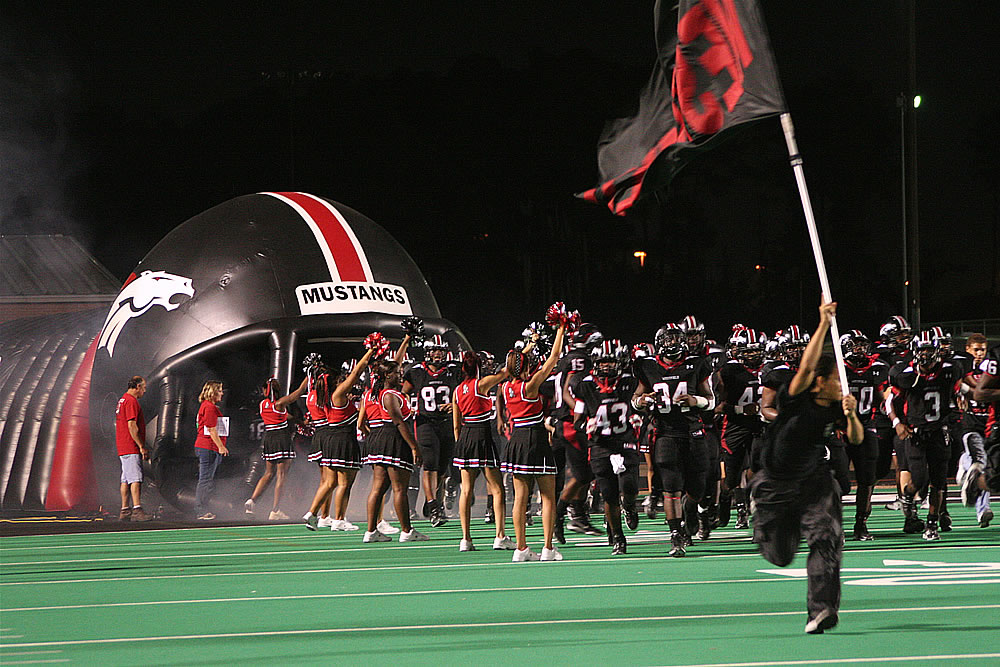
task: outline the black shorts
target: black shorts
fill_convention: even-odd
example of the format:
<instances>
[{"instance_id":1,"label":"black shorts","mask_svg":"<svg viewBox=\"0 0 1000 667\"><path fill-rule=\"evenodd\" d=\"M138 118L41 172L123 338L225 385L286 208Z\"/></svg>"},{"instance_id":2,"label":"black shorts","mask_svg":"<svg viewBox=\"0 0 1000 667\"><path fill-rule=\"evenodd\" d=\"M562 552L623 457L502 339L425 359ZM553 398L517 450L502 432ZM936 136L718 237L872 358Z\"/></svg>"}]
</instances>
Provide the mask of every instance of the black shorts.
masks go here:
<instances>
[{"instance_id":1,"label":"black shorts","mask_svg":"<svg viewBox=\"0 0 1000 667\"><path fill-rule=\"evenodd\" d=\"M591 449L590 465L600 488L604 501L613 505L618 505L620 496L624 495L627 500L634 499L638 492L639 463L640 457L637 449L625 448L615 451L596 446ZM610 459L612 453L622 454L624 460L625 472L615 475Z\"/></svg>"},{"instance_id":2,"label":"black shorts","mask_svg":"<svg viewBox=\"0 0 1000 667\"><path fill-rule=\"evenodd\" d=\"M590 466L586 435L578 431L573 423L568 421L557 421L552 436L552 446L553 450L561 449L565 456L565 461L575 479L582 484L586 484L593 480L594 476Z\"/></svg>"},{"instance_id":3,"label":"black shorts","mask_svg":"<svg viewBox=\"0 0 1000 667\"><path fill-rule=\"evenodd\" d=\"M699 499L704 492L708 460L705 439L702 434L668 434L657 436L654 446L654 458L659 469L665 491L677 492L682 490Z\"/></svg>"},{"instance_id":4,"label":"black shorts","mask_svg":"<svg viewBox=\"0 0 1000 667\"><path fill-rule=\"evenodd\" d=\"M417 424L416 431L416 438L423 461L422 466L424 470L445 473L450 469L454 455L454 449L455 445L452 421L447 419L424 419Z\"/></svg>"},{"instance_id":5,"label":"black shorts","mask_svg":"<svg viewBox=\"0 0 1000 667\"><path fill-rule=\"evenodd\" d=\"M296 454L291 439L292 429L287 425L283 428L272 430L265 430L262 440L262 458L266 461L277 461L295 458Z\"/></svg>"},{"instance_id":6,"label":"black shorts","mask_svg":"<svg viewBox=\"0 0 1000 667\"><path fill-rule=\"evenodd\" d=\"M555 475L557 471L553 452L548 440L548 433L541 425L529 427L514 428L506 448L505 454L500 466L501 472L519 475Z\"/></svg>"}]
</instances>

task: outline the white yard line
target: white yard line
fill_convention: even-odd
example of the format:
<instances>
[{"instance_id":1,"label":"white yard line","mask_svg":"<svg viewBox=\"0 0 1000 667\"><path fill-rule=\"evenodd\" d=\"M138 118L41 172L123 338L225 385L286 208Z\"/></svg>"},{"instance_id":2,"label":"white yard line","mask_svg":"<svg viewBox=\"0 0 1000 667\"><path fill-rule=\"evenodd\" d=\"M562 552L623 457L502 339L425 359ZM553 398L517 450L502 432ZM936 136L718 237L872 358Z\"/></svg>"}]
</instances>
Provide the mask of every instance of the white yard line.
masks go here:
<instances>
[{"instance_id":1,"label":"white yard line","mask_svg":"<svg viewBox=\"0 0 1000 667\"><path fill-rule=\"evenodd\" d=\"M685 620L715 620L741 618L765 618L803 615L803 611L798 609L793 611L658 616L574 619L546 619L523 621L506 621L474 623L427 624L421 625L306 629L246 632L111 638L32 642L5 645L9 648L25 648L53 646L124 644L130 643L200 639L215 639L316 635L330 634L377 633L400 631L489 628L502 627L520 627L546 625L563 625L654 622ZM933 606L911 607L895 607L875 609L840 610L840 614L857 614L979 610L1000 608L998 604L987 605Z\"/></svg>"}]
</instances>

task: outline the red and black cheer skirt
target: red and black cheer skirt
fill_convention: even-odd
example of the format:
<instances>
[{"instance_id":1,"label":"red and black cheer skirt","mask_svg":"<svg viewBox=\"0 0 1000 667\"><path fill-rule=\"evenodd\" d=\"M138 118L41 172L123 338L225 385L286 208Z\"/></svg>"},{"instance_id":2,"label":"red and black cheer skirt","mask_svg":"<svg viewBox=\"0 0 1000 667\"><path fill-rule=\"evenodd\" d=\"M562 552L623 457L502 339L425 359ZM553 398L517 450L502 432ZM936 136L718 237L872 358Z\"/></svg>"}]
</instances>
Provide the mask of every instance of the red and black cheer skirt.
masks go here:
<instances>
[{"instance_id":1,"label":"red and black cheer skirt","mask_svg":"<svg viewBox=\"0 0 1000 667\"><path fill-rule=\"evenodd\" d=\"M549 441L548 433L542 425L516 428L513 429L500 466L501 472L519 475L555 475L557 471L555 460Z\"/></svg>"},{"instance_id":2,"label":"red and black cheer skirt","mask_svg":"<svg viewBox=\"0 0 1000 667\"><path fill-rule=\"evenodd\" d=\"M414 471L414 465L412 451L394 423L372 429L366 439L366 452L363 459L363 465L386 465L410 471Z\"/></svg>"},{"instance_id":3,"label":"red and black cheer skirt","mask_svg":"<svg viewBox=\"0 0 1000 667\"><path fill-rule=\"evenodd\" d=\"M292 430L286 422L285 426L277 429L265 430L262 440L262 458L266 461L275 461L295 458L296 454L292 445Z\"/></svg>"},{"instance_id":4,"label":"red and black cheer skirt","mask_svg":"<svg viewBox=\"0 0 1000 667\"><path fill-rule=\"evenodd\" d=\"M498 458L490 424L486 423L463 424L460 434L455 446L453 464L458 468L498 468Z\"/></svg>"}]
</instances>

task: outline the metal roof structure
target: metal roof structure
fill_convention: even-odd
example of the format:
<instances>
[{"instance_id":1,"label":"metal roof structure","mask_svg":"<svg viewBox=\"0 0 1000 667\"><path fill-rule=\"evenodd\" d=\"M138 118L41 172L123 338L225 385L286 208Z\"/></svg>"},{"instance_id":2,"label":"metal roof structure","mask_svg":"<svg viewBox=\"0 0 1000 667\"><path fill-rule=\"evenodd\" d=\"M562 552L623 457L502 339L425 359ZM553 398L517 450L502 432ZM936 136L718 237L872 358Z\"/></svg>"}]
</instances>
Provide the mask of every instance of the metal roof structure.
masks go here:
<instances>
[{"instance_id":1,"label":"metal roof structure","mask_svg":"<svg viewBox=\"0 0 1000 667\"><path fill-rule=\"evenodd\" d=\"M72 237L61 235L0 235L0 303L42 303L51 301L98 302L109 302L120 291L122 282L112 274Z\"/></svg>"}]
</instances>

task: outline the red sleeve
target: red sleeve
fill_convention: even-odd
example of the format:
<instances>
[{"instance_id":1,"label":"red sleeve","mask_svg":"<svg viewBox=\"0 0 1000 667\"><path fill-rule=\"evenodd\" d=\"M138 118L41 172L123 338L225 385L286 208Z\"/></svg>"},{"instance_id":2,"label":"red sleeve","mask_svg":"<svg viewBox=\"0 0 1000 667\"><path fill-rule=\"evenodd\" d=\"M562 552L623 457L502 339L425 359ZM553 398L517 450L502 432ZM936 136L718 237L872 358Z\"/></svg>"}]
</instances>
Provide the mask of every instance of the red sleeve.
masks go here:
<instances>
[{"instance_id":1,"label":"red sleeve","mask_svg":"<svg viewBox=\"0 0 1000 667\"><path fill-rule=\"evenodd\" d=\"M141 408L137 400L133 398L124 402L124 418L126 423L131 420L135 420L137 423L140 421L139 416Z\"/></svg>"},{"instance_id":2,"label":"red sleeve","mask_svg":"<svg viewBox=\"0 0 1000 667\"><path fill-rule=\"evenodd\" d=\"M206 401L202 406L199 416L199 422L202 427L217 427L218 419L221 413L215 405Z\"/></svg>"}]
</instances>

